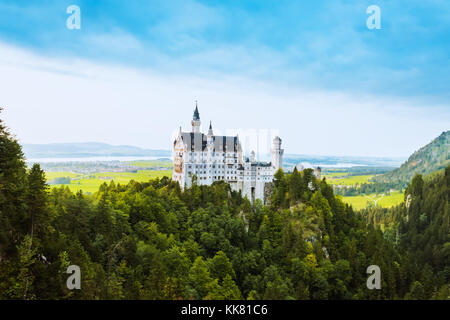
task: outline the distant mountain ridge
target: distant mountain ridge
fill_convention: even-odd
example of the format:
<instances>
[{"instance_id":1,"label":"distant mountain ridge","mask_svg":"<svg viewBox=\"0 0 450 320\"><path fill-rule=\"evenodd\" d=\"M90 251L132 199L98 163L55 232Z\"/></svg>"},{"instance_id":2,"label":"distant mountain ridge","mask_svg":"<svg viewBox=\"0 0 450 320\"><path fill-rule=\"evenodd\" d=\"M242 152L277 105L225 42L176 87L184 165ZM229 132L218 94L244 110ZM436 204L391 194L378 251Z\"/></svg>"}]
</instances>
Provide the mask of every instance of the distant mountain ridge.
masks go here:
<instances>
[{"instance_id":1,"label":"distant mountain ridge","mask_svg":"<svg viewBox=\"0 0 450 320\"><path fill-rule=\"evenodd\" d=\"M425 146L421 148L412 154L405 163L404 163L398 168L386 174L376 177L375 182L399 182L407 184L415 174L419 174L426 175L436 171L446 169L444 168L450 164L450 131L445 131L441 135Z\"/></svg>"},{"instance_id":2,"label":"distant mountain ridge","mask_svg":"<svg viewBox=\"0 0 450 320\"><path fill-rule=\"evenodd\" d=\"M23 144L23 150L27 159L36 158L59 158L80 157L113 156L117 157L124 156L142 156L167 157L171 156L171 152L168 150L157 150L143 149L135 146L123 145L115 146L104 143L94 142L88 142L84 143L63 143L41 144Z\"/></svg>"}]
</instances>

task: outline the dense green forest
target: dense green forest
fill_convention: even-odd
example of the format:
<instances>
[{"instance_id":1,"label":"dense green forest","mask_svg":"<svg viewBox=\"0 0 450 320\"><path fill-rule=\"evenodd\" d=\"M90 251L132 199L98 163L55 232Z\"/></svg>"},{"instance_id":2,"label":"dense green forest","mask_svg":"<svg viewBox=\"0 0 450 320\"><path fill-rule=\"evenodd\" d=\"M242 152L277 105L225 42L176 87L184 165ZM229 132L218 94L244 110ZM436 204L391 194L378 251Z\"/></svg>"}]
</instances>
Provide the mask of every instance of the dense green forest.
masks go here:
<instances>
[{"instance_id":1,"label":"dense green forest","mask_svg":"<svg viewBox=\"0 0 450 320\"><path fill-rule=\"evenodd\" d=\"M404 258L404 266L412 276L413 286L412 291L422 298L429 298L436 287L441 285L441 295L445 296L444 292L448 292L448 286L450 281L450 165L444 170L429 175L424 178L420 175L415 175L405 192L405 202L398 206L390 209L375 208L365 209L363 213L371 225L385 229L385 237L389 239L391 243L395 243L399 251Z\"/></svg>"},{"instance_id":2,"label":"dense green forest","mask_svg":"<svg viewBox=\"0 0 450 320\"><path fill-rule=\"evenodd\" d=\"M74 194L66 187L49 190L44 173L37 164L27 170L21 147L0 121L0 299L405 299L446 299L449 295L449 274L448 203L450 168L432 184L416 178L405 193L412 195L408 211L402 207L383 215L386 220L399 221L397 231L383 233L377 223L367 223L374 215L356 213L337 196L325 180L317 180L311 169L286 175L280 169L275 176L274 191L267 206L258 201L253 204L222 182L207 186L194 185L183 192L170 178L155 179L145 183L131 182L127 185L105 184L94 195ZM374 264L380 266L382 274L382 290L368 290L366 268ZM68 290L66 286L68 265L80 265L82 279L81 290Z\"/></svg>"}]
</instances>

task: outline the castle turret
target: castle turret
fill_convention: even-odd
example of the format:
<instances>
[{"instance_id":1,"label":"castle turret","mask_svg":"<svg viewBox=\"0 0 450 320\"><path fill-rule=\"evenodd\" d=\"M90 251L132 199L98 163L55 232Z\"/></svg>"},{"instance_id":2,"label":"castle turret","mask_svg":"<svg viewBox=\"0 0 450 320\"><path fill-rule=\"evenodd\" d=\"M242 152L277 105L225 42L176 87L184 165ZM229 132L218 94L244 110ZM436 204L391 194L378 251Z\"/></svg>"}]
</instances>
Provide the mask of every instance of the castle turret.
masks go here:
<instances>
[{"instance_id":1,"label":"castle turret","mask_svg":"<svg viewBox=\"0 0 450 320\"><path fill-rule=\"evenodd\" d=\"M318 180L321 180L321 167L316 167L314 171L315 175Z\"/></svg>"},{"instance_id":2,"label":"castle turret","mask_svg":"<svg viewBox=\"0 0 450 320\"><path fill-rule=\"evenodd\" d=\"M196 106L194 111L193 118L191 122L192 126L192 132L197 133L201 132L200 131L200 127L201 123L198 109L197 102L196 100Z\"/></svg>"},{"instance_id":3,"label":"castle turret","mask_svg":"<svg viewBox=\"0 0 450 320\"><path fill-rule=\"evenodd\" d=\"M276 171L277 170L282 167L282 159L284 151L285 150L281 149L281 144L282 140L277 136L273 139L273 142L271 151L272 167L274 167Z\"/></svg>"}]
</instances>

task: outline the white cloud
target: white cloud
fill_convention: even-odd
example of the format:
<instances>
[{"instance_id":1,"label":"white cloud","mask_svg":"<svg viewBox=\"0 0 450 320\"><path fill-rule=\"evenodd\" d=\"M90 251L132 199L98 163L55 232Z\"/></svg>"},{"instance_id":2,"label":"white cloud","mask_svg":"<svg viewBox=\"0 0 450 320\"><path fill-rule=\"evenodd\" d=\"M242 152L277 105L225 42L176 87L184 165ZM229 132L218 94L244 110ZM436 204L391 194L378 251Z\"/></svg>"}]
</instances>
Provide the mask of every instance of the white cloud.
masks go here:
<instances>
[{"instance_id":1,"label":"white cloud","mask_svg":"<svg viewBox=\"0 0 450 320\"><path fill-rule=\"evenodd\" d=\"M417 101L319 90L309 90L299 87L226 76L195 77L187 75L169 75L159 72L99 64L84 60L54 59L39 56L22 49L0 43L0 105L5 107L4 115L7 124L23 143L39 143L97 141L110 143L135 145L147 148L170 149L171 145L170 135L180 125L188 131L195 100L199 100L200 114L205 130L211 119L214 127L223 132L233 129L279 130L287 153L376 156L406 156L450 127L449 106L433 106L433 111Z\"/></svg>"}]
</instances>

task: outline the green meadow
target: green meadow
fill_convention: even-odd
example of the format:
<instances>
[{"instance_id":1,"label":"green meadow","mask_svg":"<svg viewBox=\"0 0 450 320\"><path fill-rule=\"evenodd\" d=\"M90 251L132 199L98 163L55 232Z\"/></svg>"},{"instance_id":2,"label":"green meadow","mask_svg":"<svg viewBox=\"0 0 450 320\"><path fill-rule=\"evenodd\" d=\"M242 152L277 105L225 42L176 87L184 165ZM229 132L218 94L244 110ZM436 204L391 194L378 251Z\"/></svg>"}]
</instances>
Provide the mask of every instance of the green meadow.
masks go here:
<instances>
[{"instance_id":1,"label":"green meadow","mask_svg":"<svg viewBox=\"0 0 450 320\"><path fill-rule=\"evenodd\" d=\"M352 206L355 210L359 210L365 208L369 206L377 206L385 208L389 208L397 205L403 202L404 197L403 193L399 192L400 191L396 191L389 194L390 195L378 194L362 195L354 196L350 196L342 197L343 201L348 204Z\"/></svg>"},{"instance_id":2,"label":"green meadow","mask_svg":"<svg viewBox=\"0 0 450 320\"><path fill-rule=\"evenodd\" d=\"M371 183L370 179L371 180L375 175L371 174L372 175L347 175L346 173L340 172L335 172L337 173L327 174L323 175L326 179L328 183L335 185L350 186L360 185L364 183Z\"/></svg>"},{"instance_id":3,"label":"green meadow","mask_svg":"<svg viewBox=\"0 0 450 320\"><path fill-rule=\"evenodd\" d=\"M172 175L172 170L137 170L137 172L105 172L89 174L80 174L69 172L46 172L47 181L50 183L56 178L61 177L71 177L71 183L62 185L60 184L53 184L49 186L53 188L55 187L66 186L72 191L75 192L81 190L85 193L93 193L97 192L100 186L104 183L109 184L112 180L117 184L127 184L132 180L139 182L145 182L155 178L161 178L165 176L170 178Z\"/></svg>"},{"instance_id":4,"label":"green meadow","mask_svg":"<svg viewBox=\"0 0 450 320\"><path fill-rule=\"evenodd\" d=\"M370 206L377 206L387 208L400 204L403 200L403 192L395 191L388 194L370 194L366 195L364 194L356 196L346 196L342 197L343 201L351 205L356 211ZM345 187L357 187L364 183L368 184L373 183L372 180L377 174L366 174L358 175L352 174L351 169L328 169L321 177L325 177L327 182L333 185Z\"/></svg>"},{"instance_id":5,"label":"green meadow","mask_svg":"<svg viewBox=\"0 0 450 320\"><path fill-rule=\"evenodd\" d=\"M152 160L147 160L149 161L144 160L140 160L138 161L131 161L127 162L129 165L137 167L146 167L144 168L153 167L158 167L170 169L173 168L173 164L172 161Z\"/></svg>"}]
</instances>

